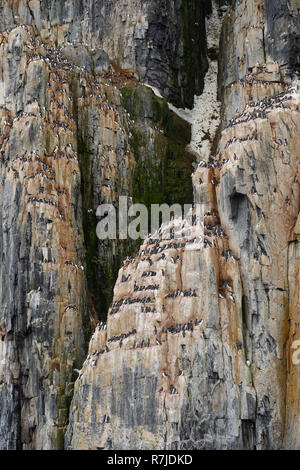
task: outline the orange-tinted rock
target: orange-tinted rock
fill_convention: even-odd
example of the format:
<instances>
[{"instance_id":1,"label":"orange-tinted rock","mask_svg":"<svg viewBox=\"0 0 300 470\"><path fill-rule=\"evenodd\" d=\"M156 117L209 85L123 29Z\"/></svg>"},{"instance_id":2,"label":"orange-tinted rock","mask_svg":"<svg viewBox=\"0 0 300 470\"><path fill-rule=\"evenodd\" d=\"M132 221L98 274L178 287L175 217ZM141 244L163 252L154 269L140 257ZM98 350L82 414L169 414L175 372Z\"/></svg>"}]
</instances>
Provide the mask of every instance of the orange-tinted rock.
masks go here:
<instances>
[{"instance_id":1,"label":"orange-tinted rock","mask_svg":"<svg viewBox=\"0 0 300 470\"><path fill-rule=\"evenodd\" d=\"M220 83L223 117L222 126L214 154L202 153L202 160L193 176L195 200L200 206L202 237L195 250L188 245L178 247L176 239L162 251L148 239L134 259L120 271L114 294L114 301L108 315L107 334L96 330L90 345L90 356L85 363L75 387L66 442L70 448L102 448L125 449L139 448L274 449L299 447L299 366L292 362L293 341L298 339L299 311L299 253L297 240L299 209L299 150L296 143L300 128L298 83L295 79L293 61L287 60L288 47L282 47L279 32L275 40L280 47L272 50L272 26L270 2L256 1L236 3L225 19L221 40L222 59ZM292 48L293 30L297 20L297 10L280 1L278 16L281 25L290 20L288 43ZM108 346L109 350L97 355L99 335L101 352ZM135 332L122 340L120 335Z\"/></svg>"}]
</instances>

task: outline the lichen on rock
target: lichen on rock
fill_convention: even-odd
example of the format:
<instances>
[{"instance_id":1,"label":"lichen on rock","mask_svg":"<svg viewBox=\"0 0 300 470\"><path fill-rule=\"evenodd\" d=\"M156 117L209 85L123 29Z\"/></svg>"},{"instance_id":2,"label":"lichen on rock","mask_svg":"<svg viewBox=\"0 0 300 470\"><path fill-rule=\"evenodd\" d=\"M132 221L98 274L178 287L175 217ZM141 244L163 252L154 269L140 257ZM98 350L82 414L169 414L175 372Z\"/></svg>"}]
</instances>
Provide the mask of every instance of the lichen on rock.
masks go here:
<instances>
[{"instance_id":1,"label":"lichen on rock","mask_svg":"<svg viewBox=\"0 0 300 470\"><path fill-rule=\"evenodd\" d=\"M16 0L0 2L0 389L0 449L299 449L299 366L293 361L294 343L300 339L299 306L299 151L297 140L300 131L299 54L299 2L282 0L198 1L190 0L74 1ZM119 204L119 195L147 206L164 203L197 204L199 212L190 211L183 219L174 218L143 240L98 240L96 208L103 203ZM170 228L173 238L166 237Z\"/></svg>"}]
</instances>

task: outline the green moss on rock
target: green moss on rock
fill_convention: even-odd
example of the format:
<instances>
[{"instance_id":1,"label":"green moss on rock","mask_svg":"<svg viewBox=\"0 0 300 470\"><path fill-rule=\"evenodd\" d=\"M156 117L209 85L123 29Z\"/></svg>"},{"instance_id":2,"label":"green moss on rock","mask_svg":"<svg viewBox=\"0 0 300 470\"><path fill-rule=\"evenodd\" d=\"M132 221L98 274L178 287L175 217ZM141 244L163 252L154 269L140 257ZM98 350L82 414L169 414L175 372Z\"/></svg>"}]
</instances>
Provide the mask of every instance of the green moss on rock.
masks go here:
<instances>
[{"instance_id":1,"label":"green moss on rock","mask_svg":"<svg viewBox=\"0 0 300 470\"><path fill-rule=\"evenodd\" d=\"M134 88L123 88L122 93L123 105L135 122L130 127L130 146L134 153L135 161L131 184L131 193L127 195L133 197L133 202L145 204L149 211L149 223L151 204L190 204L193 200L193 193L191 175L193 168L194 156L185 149L191 138L191 129L189 124L170 111L166 101L155 96L149 87L138 86ZM78 138L78 151L80 160L81 176L81 189L83 205L83 224L86 252L86 270L90 309L94 309L97 319L106 320L107 311L112 300L114 287L120 267L124 258L138 250L141 240L111 240L99 241L96 234L97 219L94 212L89 212L88 208L94 208L95 196L95 189L93 183L91 141L89 121L89 109L80 110ZM73 112L78 114L78 109Z\"/></svg>"},{"instance_id":2,"label":"green moss on rock","mask_svg":"<svg viewBox=\"0 0 300 470\"><path fill-rule=\"evenodd\" d=\"M191 129L189 124L170 110L166 101L157 97L148 87L139 87L132 89L127 88L122 90L123 104L135 122L131 129L132 135L131 144L136 160L133 185L133 201L145 204L150 211L151 204L160 204L164 203L171 204L178 203L182 205L193 203L193 192L191 178L191 174L193 170L194 155L187 151L186 147L191 139ZM156 130L149 133L149 127Z\"/></svg>"}]
</instances>

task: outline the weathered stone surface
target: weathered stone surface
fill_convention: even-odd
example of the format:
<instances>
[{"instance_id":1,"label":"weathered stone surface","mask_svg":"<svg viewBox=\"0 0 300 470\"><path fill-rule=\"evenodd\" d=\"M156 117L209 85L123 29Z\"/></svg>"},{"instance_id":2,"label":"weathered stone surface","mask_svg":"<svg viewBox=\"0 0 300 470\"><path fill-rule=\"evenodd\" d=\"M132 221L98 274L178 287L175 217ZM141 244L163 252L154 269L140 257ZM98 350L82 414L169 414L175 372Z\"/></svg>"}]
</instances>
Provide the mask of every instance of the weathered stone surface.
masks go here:
<instances>
[{"instance_id":1,"label":"weathered stone surface","mask_svg":"<svg viewBox=\"0 0 300 470\"><path fill-rule=\"evenodd\" d=\"M18 448L23 442L23 448L57 448L61 445L64 428L67 422L68 406L72 393L73 366L80 364L84 351L84 335L79 334L85 317L86 305L82 223L78 223L82 217L79 165L76 150L76 139L69 97L71 92L66 82L58 89L59 84L48 60L36 53L43 48L33 38L32 30L19 27L6 34L1 34L1 132L1 222L0 317L2 337L1 352L1 448Z\"/></svg>"},{"instance_id":2,"label":"weathered stone surface","mask_svg":"<svg viewBox=\"0 0 300 470\"><path fill-rule=\"evenodd\" d=\"M96 208L103 202L116 203L120 194L134 196L133 177L137 165L132 151L133 143L133 120L122 104L124 99L120 90L138 86L132 74L110 66L106 52L97 48L93 52L85 45L56 47L47 37L30 26L22 25L1 34L1 86L0 90L1 142L1 218L0 239L1 255L0 320L1 342L1 401L0 436L1 448L61 448L76 374L73 369L80 367L86 352L87 340L98 319L105 316L121 259L133 250L133 244L124 245L115 241L101 242L96 237ZM183 134L178 152L189 142L191 128L170 112L166 104L158 102L150 89L145 88L145 102L152 114L147 121L139 118L139 110L131 109L144 136L144 146L150 139L154 147L148 150L147 158L154 159L158 168L162 158L173 157L168 143L176 148L171 135L164 135L163 126L175 119L177 123L176 131ZM189 173L184 177L192 199L192 190L190 181L191 159ZM151 194L145 190L144 197L151 203ZM159 138L160 150L158 154L155 145Z\"/></svg>"},{"instance_id":3,"label":"weathered stone surface","mask_svg":"<svg viewBox=\"0 0 300 470\"><path fill-rule=\"evenodd\" d=\"M86 0L80 1L70 0L66 1L54 0L13 0L11 1L2 1L0 5L0 30L6 30L21 24L31 25L38 29L42 38L60 45L72 44L81 48L87 45L91 50L102 48L119 67L134 70L139 74L141 79L159 88L165 97L178 106L193 106L194 94L201 94L204 76L207 69L205 30L205 16L210 10L212 1L184 0Z\"/></svg>"},{"instance_id":4,"label":"weathered stone surface","mask_svg":"<svg viewBox=\"0 0 300 470\"><path fill-rule=\"evenodd\" d=\"M193 177L195 200L201 205L200 236L196 249L185 237L169 241L155 240L155 233L141 248L138 256L125 263L116 284L113 303L109 312L106 330L96 330L90 344L89 354L76 383L66 440L67 447L76 448L140 448L271 449L299 447L298 368L291 361L291 344L299 332L299 298L297 222L299 211L299 152L296 142L299 131L299 91L295 73L298 69L292 61L287 64L287 48L277 49L273 55L264 38L266 31L271 31L276 18L263 1L240 1L225 17L221 39L221 53L219 87L222 107L222 125L215 152L202 151L203 159ZM293 26L298 20L297 12L291 8L290 35L294 35ZM285 17L286 8L275 9L278 16ZM133 402L130 418L126 413Z\"/></svg>"},{"instance_id":5,"label":"weathered stone surface","mask_svg":"<svg viewBox=\"0 0 300 470\"><path fill-rule=\"evenodd\" d=\"M239 278L238 265L232 257L219 263L217 251L228 251L227 240L223 237L213 237L218 247L204 247L200 233L188 235L190 230L186 222L187 228L178 228L176 239L166 240L162 233L157 241L149 240L142 246L138 255L127 262L120 272L115 291L114 302L109 312L106 329L97 329L90 344L89 354L76 385L67 440L74 448L104 448L210 448L242 447L242 438L239 427L239 385L242 378L250 386L250 373L243 360L244 350L235 346L243 343L241 303L231 301L228 296L233 295L240 299L241 284ZM229 288L220 287L220 291L224 292L224 303L220 302L218 295L221 279L228 282ZM213 298L211 288L198 288L209 283L214 287ZM122 339L120 332L130 334ZM228 404L220 399L228 396ZM105 415L110 417L109 423L105 423ZM224 435L226 428L231 438ZM85 402L87 406L83 407L78 405ZM200 418L201 423L196 419L197 414ZM170 393L174 387L176 393Z\"/></svg>"},{"instance_id":6,"label":"weathered stone surface","mask_svg":"<svg viewBox=\"0 0 300 470\"><path fill-rule=\"evenodd\" d=\"M294 341L300 340L299 303L299 160L298 136L300 131L299 52L299 1L243 0L236 1L152 0L80 1L11 0L0 2L0 297L0 449L221 449L300 449L299 366L293 361ZM120 194L146 204L167 202L198 203L200 212L172 222L147 238L134 256L135 241L99 241L96 236L96 209L100 203L117 203ZM178 107L195 106L191 113L178 109L174 115L166 101L156 96L142 81L158 88L162 95ZM178 116L192 116L191 126ZM166 237L171 226L173 239ZM119 273L120 259L126 259ZM112 304L108 310L116 277ZM194 159L199 163L193 172Z\"/></svg>"}]
</instances>

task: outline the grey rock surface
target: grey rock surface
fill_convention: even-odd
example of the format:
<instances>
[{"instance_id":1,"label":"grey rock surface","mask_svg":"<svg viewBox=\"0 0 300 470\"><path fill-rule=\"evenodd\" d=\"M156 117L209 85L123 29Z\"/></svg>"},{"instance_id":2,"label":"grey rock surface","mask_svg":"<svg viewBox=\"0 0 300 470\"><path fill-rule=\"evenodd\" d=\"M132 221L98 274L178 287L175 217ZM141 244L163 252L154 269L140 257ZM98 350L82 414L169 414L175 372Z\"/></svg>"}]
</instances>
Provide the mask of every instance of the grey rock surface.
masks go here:
<instances>
[{"instance_id":1,"label":"grey rock surface","mask_svg":"<svg viewBox=\"0 0 300 470\"><path fill-rule=\"evenodd\" d=\"M153 0L76 1L16 0L0 2L0 449L294 449L300 447L299 366L293 361L294 341L300 339L299 240L300 235L299 136L299 0L241 0L237 1ZM161 227L142 243L97 240L95 211L100 203L117 203L119 195L130 196L136 203L197 202L201 211ZM167 100L179 107L192 107L196 93L204 111L188 124L182 110L170 111ZM169 226L177 236L172 241L165 237ZM165 99L157 97L145 83L157 88ZM195 136L201 137L201 147L195 146Z\"/></svg>"},{"instance_id":2,"label":"grey rock surface","mask_svg":"<svg viewBox=\"0 0 300 470\"><path fill-rule=\"evenodd\" d=\"M211 1L183 0L108 0L80 1L70 0L62 2L58 0L19 0L12 3L3 0L0 5L0 31L5 31L21 24L27 24L37 28L43 39L48 39L55 44L72 44L80 47L85 46L91 50L102 48L109 56L110 60L115 62L120 67L135 70L143 81L159 88L164 97L179 107L193 107L194 94L201 94L204 76L207 69L205 30L205 15L211 10Z\"/></svg>"},{"instance_id":3,"label":"grey rock surface","mask_svg":"<svg viewBox=\"0 0 300 470\"><path fill-rule=\"evenodd\" d=\"M114 290L114 300L108 313L107 330L96 330L90 342L89 353L75 387L66 439L67 448L154 449L266 449L298 448L299 422L296 401L299 394L299 370L292 360L290 349L294 339L298 337L299 293L298 267L299 173L299 151L296 144L299 127L299 94L296 65L287 64L286 48L277 49L275 55L266 51L265 33L276 19L263 2L239 1L225 16L221 33L219 91L222 113L221 131L216 136L216 152L200 163L193 176L195 201L201 205L200 230L195 236L187 231L188 220L173 222L178 237L170 242L164 238L164 229L147 239L136 256L124 263ZM298 11L290 3L289 8L292 38L294 25L298 20ZM130 363L132 378L139 374L139 385L123 375ZM284 18L287 10L274 7L272 11ZM142 276L150 267L154 274L149 278ZM123 402L118 412L113 404L118 400ZM148 399L152 395L155 403L155 413ZM132 402L131 422L126 416ZM155 398L153 394L153 381L157 378ZM97 357L97 364L92 366L93 357ZM123 388L124 380L128 385L127 392ZM119 345L119 338L124 332L124 338Z\"/></svg>"}]
</instances>

